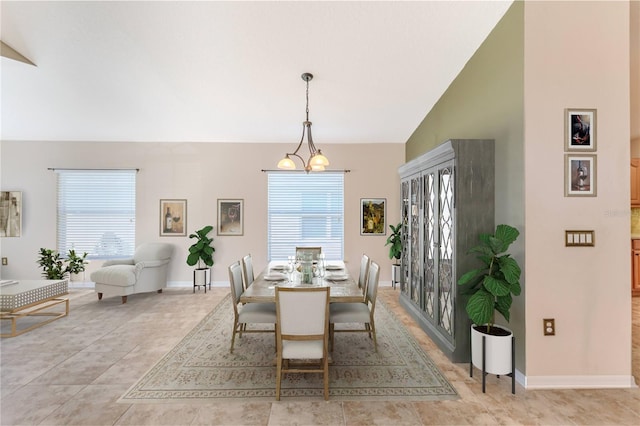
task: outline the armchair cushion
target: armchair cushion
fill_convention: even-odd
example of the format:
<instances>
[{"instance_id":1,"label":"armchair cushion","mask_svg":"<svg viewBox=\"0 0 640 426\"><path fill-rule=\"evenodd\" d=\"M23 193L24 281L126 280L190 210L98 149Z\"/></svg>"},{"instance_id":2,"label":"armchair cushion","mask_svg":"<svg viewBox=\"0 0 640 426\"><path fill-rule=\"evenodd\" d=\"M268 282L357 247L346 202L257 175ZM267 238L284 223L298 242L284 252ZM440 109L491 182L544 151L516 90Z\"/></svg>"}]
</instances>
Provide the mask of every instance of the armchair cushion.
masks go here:
<instances>
[{"instance_id":1,"label":"armchair cushion","mask_svg":"<svg viewBox=\"0 0 640 426\"><path fill-rule=\"evenodd\" d=\"M95 271L91 275L91 280L97 283L107 283L116 286L133 286L136 282L136 267L132 265L110 265L112 266L103 267Z\"/></svg>"}]
</instances>

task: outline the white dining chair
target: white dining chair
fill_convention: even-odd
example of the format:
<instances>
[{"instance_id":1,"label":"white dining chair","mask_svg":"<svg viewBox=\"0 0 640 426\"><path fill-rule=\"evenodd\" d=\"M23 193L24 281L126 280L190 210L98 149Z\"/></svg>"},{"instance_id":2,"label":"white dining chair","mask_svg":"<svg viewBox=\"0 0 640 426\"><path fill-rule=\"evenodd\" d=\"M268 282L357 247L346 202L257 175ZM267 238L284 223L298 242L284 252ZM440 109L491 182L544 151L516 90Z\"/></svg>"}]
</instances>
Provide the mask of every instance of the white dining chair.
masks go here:
<instances>
[{"instance_id":1,"label":"white dining chair","mask_svg":"<svg viewBox=\"0 0 640 426\"><path fill-rule=\"evenodd\" d=\"M369 337L373 339L375 351L377 352L377 344L374 317L379 279L379 265L375 262L371 260L369 269L364 303L357 302L351 303L332 303L330 306L330 344L331 350L333 350L334 340L334 334L337 332L365 332L369 333ZM364 329L353 328L335 329L335 323L360 323L364 324Z\"/></svg>"},{"instance_id":2,"label":"white dining chair","mask_svg":"<svg viewBox=\"0 0 640 426\"><path fill-rule=\"evenodd\" d=\"M243 283L244 289L248 288L252 284L254 280L254 273L251 254L248 254L242 257L242 271Z\"/></svg>"},{"instance_id":3,"label":"white dining chair","mask_svg":"<svg viewBox=\"0 0 640 426\"><path fill-rule=\"evenodd\" d=\"M276 287L276 303L277 317L276 330L277 352L276 391L276 400L280 400L282 376L287 373L323 373L324 399L328 401L329 393L328 336L329 330L329 287L307 287L303 288L283 287ZM309 364L310 360L318 360L318 364Z\"/></svg>"},{"instance_id":4,"label":"white dining chair","mask_svg":"<svg viewBox=\"0 0 640 426\"><path fill-rule=\"evenodd\" d=\"M369 269L370 263L370 257L365 254L363 254L361 259L359 275L358 284L359 288L363 289L363 294L366 294L366 286Z\"/></svg>"},{"instance_id":5,"label":"white dining chair","mask_svg":"<svg viewBox=\"0 0 640 426\"><path fill-rule=\"evenodd\" d=\"M277 319L275 303L252 303L240 304L240 298L243 292L243 285L241 268L239 260L228 267L229 274L232 302L234 314L234 322L231 342L230 353L233 353L235 338L237 333L241 338L243 333L275 333L275 328L271 329L253 329L247 328L247 324L275 324Z\"/></svg>"},{"instance_id":6,"label":"white dining chair","mask_svg":"<svg viewBox=\"0 0 640 426\"><path fill-rule=\"evenodd\" d=\"M317 261L319 256L322 252L322 247L296 247L296 257L300 257L303 253L309 253L312 255L312 259L313 261Z\"/></svg>"}]
</instances>

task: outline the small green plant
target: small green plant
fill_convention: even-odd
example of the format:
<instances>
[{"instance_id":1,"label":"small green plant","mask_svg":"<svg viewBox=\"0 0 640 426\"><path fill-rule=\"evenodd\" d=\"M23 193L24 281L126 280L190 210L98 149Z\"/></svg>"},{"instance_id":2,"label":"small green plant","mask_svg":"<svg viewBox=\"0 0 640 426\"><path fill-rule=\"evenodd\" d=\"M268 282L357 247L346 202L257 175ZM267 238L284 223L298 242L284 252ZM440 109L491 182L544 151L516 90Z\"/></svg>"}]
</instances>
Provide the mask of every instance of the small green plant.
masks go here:
<instances>
[{"instance_id":1,"label":"small green plant","mask_svg":"<svg viewBox=\"0 0 640 426\"><path fill-rule=\"evenodd\" d=\"M214 227L209 225L189 235L189 238L196 238L198 241L189 248L189 254L187 258L187 264L191 266L195 265L197 263L199 269L201 266L201 262L210 267L214 264L213 257L215 250L211 244L213 242L213 238L208 237L207 235Z\"/></svg>"},{"instance_id":2,"label":"small green plant","mask_svg":"<svg viewBox=\"0 0 640 426\"><path fill-rule=\"evenodd\" d=\"M67 265L68 272L74 274L78 274L85 271L85 266L88 262L85 262L87 255L86 251L82 256L76 254L75 250L70 249L67 256L68 266Z\"/></svg>"},{"instance_id":3,"label":"small green plant","mask_svg":"<svg viewBox=\"0 0 640 426\"><path fill-rule=\"evenodd\" d=\"M63 279L67 273L78 273L84 271L85 267L84 259L86 258L87 253L85 253L81 256L77 255L74 250L70 250L66 260L57 251L52 249L40 248L37 264L43 269L42 276L47 279Z\"/></svg>"},{"instance_id":4,"label":"small green plant","mask_svg":"<svg viewBox=\"0 0 640 426\"><path fill-rule=\"evenodd\" d=\"M396 226L390 225L391 233L387 239L385 246L390 245L389 252L389 258L391 259L400 260L402 253L402 237L401 235L402 223L398 223Z\"/></svg>"},{"instance_id":5,"label":"small green plant","mask_svg":"<svg viewBox=\"0 0 640 426\"><path fill-rule=\"evenodd\" d=\"M476 253L479 260L483 263L484 267L469 271L462 275L458 281L458 285L468 285L463 293L471 295L466 306L466 310L473 323L479 326L485 324L487 325L487 333L491 333L491 328L495 322L495 311L498 311L508 322L510 318L510 310L512 302L512 295L517 296L521 293L520 279L521 269L516 260L506 253L509 247L519 236L519 231L511 226L502 224L497 226L494 235L488 234L479 235L480 244L470 249L469 253Z\"/></svg>"}]
</instances>

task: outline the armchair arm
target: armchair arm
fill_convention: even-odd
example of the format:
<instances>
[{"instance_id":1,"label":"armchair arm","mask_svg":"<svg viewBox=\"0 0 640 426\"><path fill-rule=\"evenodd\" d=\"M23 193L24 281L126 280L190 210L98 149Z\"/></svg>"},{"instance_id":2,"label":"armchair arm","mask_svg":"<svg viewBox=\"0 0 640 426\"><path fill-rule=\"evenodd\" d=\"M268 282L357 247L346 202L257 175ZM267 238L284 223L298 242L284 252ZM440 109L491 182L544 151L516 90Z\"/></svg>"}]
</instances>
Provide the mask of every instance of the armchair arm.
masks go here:
<instances>
[{"instance_id":1,"label":"armchair arm","mask_svg":"<svg viewBox=\"0 0 640 426\"><path fill-rule=\"evenodd\" d=\"M115 265L134 265L134 261L132 257L127 259L114 259L105 261L102 265L102 267L110 266Z\"/></svg>"},{"instance_id":2,"label":"armchair arm","mask_svg":"<svg viewBox=\"0 0 640 426\"><path fill-rule=\"evenodd\" d=\"M153 268L162 266L168 264L170 260L168 259L165 259L161 260L156 260L142 261L135 264L135 272L136 276L145 268Z\"/></svg>"}]
</instances>

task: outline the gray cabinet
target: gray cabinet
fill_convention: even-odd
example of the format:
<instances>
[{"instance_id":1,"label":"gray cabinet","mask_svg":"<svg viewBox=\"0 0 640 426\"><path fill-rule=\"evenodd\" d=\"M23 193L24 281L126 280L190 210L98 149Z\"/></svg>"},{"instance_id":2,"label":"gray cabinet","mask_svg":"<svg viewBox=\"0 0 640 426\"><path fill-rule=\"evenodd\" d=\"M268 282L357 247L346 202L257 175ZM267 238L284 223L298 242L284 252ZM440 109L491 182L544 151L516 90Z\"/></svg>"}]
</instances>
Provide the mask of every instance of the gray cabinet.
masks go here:
<instances>
[{"instance_id":1,"label":"gray cabinet","mask_svg":"<svg viewBox=\"0 0 640 426\"><path fill-rule=\"evenodd\" d=\"M430 151L400 167L403 250L401 261L400 303L453 362L467 362L469 358L470 322L465 311L466 297L461 294L457 281L462 274L470 269L478 266L476 257L467 251L478 243L478 234L494 232L494 140L468 140L449 140Z\"/></svg>"}]
</instances>

